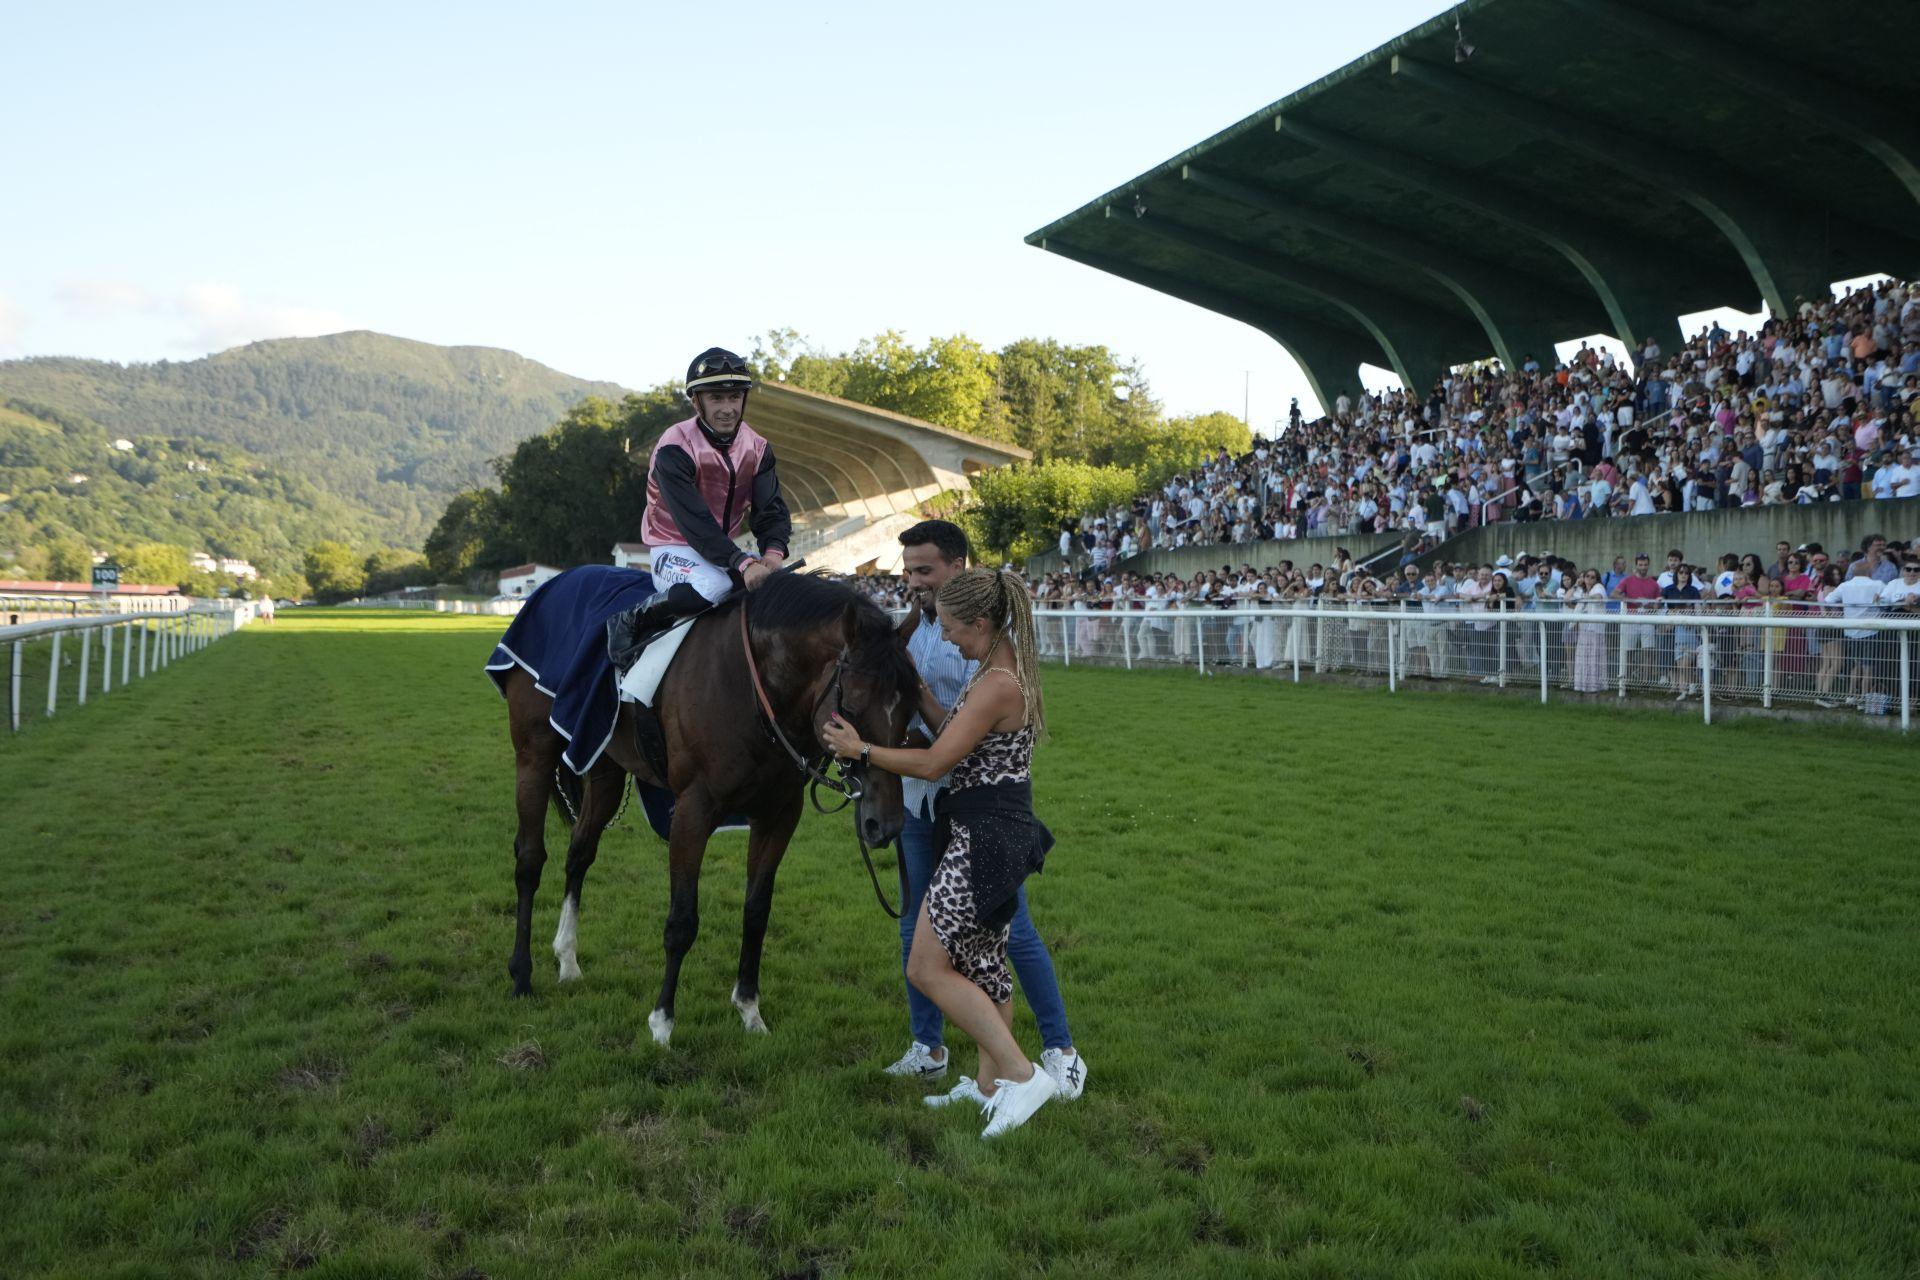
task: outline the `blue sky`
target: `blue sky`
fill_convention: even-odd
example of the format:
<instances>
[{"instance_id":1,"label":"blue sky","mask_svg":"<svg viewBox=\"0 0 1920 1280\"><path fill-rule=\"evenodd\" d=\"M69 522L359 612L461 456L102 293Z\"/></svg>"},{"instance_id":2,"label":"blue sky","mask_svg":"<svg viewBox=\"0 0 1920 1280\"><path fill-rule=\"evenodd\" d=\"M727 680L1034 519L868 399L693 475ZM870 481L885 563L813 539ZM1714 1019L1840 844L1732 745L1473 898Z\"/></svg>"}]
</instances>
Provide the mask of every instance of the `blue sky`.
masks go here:
<instances>
[{"instance_id":1,"label":"blue sky","mask_svg":"<svg viewBox=\"0 0 1920 1280\"><path fill-rule=\"evenodd\" d=\"M1255 428L1269 428L1306 384L1277 345L1239 324L1023 245L1022 236L1438 11L1432 0L1347 5L1161 3L1090 5L703 5L23 5L8 19L8 122L1 130L0 355L73 354L121 360L184 359L260 338L364 328L433 342L507 347L570 373L644 387L679 374L694 351L788 325L832 351L889 327L915 338L962 331L993 347L1026 334L1105 344L1140 361L1171 412L1241 411L1244 374L1250 374Z\"/></svg>"}]
</instances>

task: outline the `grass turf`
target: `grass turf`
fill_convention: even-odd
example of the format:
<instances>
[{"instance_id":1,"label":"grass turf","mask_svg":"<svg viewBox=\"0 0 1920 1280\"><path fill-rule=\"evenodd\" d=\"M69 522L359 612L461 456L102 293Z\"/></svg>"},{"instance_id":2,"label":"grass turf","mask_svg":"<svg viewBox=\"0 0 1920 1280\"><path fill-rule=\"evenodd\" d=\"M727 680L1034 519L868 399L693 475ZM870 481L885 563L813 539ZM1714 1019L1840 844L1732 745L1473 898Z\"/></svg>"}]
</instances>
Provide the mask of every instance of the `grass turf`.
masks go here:
<instances>
[{"instance_id":1,"label":"grass turf","mask_svg":"<svg viewBox=\"0 0 1920 1280\"><path fill-rule=\"evenodd\" d=\"M646 1038L665 907L664 851L631 810L587 880L578 985L555 986L549 951L564 858L557 824L536 919L536 997L509 1000L511 767L502 704L479 672L499 620L293 612L0 745L0 1200L0 1273L15 1275L521 1276L709 1273L1421 1276L1895 1275L1920 1268L1912 837L1900 819L1917 749L1888 735L1459 697L1084 668L1047 672L1053 741L1040 753L1038 795L1062 843L1030 893L1093 1076L1086 1096L987 1146L972 1115L930 1112L875 1070L906 1042L894 927L874 907L844 819L808 818L783 867L762 980L771 1037L746 1037L727 1001L738 943L744 837L715 838L670 1052Z\"/></svg>"}]
</instances>

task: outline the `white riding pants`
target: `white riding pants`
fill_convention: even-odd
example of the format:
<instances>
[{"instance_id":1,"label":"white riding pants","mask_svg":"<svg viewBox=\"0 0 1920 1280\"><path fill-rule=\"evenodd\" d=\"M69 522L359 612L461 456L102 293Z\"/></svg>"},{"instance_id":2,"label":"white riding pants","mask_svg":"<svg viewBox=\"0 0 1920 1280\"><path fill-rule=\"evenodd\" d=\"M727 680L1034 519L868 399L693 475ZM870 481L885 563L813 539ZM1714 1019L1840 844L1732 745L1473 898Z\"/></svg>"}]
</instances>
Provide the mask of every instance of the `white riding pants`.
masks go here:
<instances>
[{"instance_id":1,"label":"white riding pants","mask_svg":"<svg viewBox=\"0 0 1920 1280\"><path fill-rule=\"evenodd\" d=\"M711 603L718 603L734 588L728 572L705 561L688 547L670 545L653 548L650 570L657 590L663 590L677 583L688 583Z\"/></svg>"}]
</instances>

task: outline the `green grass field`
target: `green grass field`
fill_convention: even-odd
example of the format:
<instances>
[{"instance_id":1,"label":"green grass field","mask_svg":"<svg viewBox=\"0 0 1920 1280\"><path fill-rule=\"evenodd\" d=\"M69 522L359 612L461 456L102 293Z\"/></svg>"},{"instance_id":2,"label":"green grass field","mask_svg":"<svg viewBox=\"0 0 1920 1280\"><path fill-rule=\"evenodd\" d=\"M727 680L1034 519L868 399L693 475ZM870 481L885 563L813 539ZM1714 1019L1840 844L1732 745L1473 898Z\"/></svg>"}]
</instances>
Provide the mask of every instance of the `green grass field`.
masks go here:
<instances>
[{"instance_id":1,"label":"green grass field","mask_svg":"<svg viewBox=\"0 0 1920 1280\"><path fill-rule=\"evenodd\" d=\"M727 1001L738 943L744 837L715 838L671 1051L647 1039L665 905L664 849L632 813L610 834L586 888L579 984L556 987L549 950L562 876L558 824L536 919L536 996L509 1000L511 772L503 705L479 671L500 620L291 612L0 745L0 1275L481 1277L668 1275L1896 1276L1920 1274L1920 1026L1915 1016L1917 862L1909 793L1920 751L1894 735L1426 694L1077 668L1047 673L1054 737L1037 764L1043 812L1062 840L1030 898L1054 951L1091 1087L994 1146L980 1142L978 1118L918 1106L918 1089L877 1074L906 1041L895 926L875 908L845 819L808 818L784 865L762 980L771 1037L747 1038Z\"/></svg>"}]
</instances>

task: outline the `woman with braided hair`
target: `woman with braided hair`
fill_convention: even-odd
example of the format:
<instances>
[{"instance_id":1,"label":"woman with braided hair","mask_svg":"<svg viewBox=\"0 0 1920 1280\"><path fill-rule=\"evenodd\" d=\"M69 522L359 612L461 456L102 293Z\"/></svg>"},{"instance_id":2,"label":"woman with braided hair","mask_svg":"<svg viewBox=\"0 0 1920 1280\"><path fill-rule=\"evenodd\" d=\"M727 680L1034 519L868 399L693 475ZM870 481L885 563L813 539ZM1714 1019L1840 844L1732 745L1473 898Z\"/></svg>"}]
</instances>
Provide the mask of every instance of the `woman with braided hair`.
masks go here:
<instances>
[{"instance_id":1,"label":"woman with braided hair","mask_svg":"<svg viewBox=\"0 0 1920 1280\"><path fill-rule=\"evenodd\" d=\"M920 909L908 958L908 977L948 1018L971 1034L981 1053L977 1081L964 1077L951 1092L926 1099L933 1105L974 1101L991 1117L982 1137L993 1137L1019 1126L1058 1092L1056 1080L1020 1048L1011 1032L1012 979L1007 964L1008 930L1023 879L1040 869L1053 838L1032 812L1030 767L1034 743L1045 728L1031 596L1018 574L976 567L956 574L937 591L936 608L945 637L980 666L925 750L868 745L843 719L831 718L821 736L838 754L908 778L951 778L936 807L936 841L943 852Z\"/></svg>"}]
</instances>

